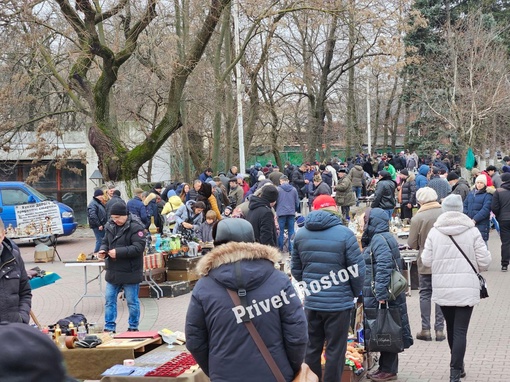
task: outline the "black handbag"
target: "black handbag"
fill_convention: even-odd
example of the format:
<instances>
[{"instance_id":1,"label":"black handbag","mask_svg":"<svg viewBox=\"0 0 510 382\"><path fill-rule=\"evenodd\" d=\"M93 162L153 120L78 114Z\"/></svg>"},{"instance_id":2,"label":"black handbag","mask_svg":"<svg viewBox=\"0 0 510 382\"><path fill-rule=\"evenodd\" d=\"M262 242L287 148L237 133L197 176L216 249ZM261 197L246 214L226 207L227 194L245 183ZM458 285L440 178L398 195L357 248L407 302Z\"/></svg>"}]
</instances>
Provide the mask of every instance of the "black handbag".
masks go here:
<instances>
[{"instance_id":1,"label":"black handbag","mask_svg":"<svg viewBox=\"0 0 510 382\"><path fill-rule=\"evenodd\" d=\"M368 341L368 351L373 352L378 352L399 353L404 351L403 332L399 306L391 307L388 304L380 305L376 312L376 317L371 326L370 331L370 335Z\"/></svg>"},{"instance_id":2,"label":"black handbag","mask_svg":"<svg viewBox=\"0 0 510 382\"><path fill-rule=\"evenodd\" d=\"M486 281L483 276L479 273L471 262L451 235L448 235L458 249L468 262L477 276L479 280L480 286L480 299L489 298Z\"/></svg>"}]
</instances>

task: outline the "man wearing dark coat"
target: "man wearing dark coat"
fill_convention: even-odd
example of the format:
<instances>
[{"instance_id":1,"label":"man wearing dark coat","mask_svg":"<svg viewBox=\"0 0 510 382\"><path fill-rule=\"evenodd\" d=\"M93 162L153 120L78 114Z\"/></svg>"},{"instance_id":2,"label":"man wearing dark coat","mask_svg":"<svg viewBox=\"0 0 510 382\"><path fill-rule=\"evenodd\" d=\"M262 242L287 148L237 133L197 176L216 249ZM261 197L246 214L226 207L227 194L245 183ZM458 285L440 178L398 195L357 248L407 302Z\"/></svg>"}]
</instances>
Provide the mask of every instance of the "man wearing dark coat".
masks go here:
<instances>
[{"instance_id":1,"label":"man wearing dark coat","mask_svg":"<svg viewBox=\"0 0 510 382\"><path fill-rule=\"evenodd\" d=\"M5 227L3 222L0 218L0 316L0 322L24 323L28 324L30 320L31 301L32 297L29 279L26 272L24 263L17 245L9 239L5 237Z\"/></svg>"},{"instance_id":2,"label":"man wearing dark coat","mask_svg":"<svg viewBox=\"0 0 510 382\"><path fill-rule=\"evenodd\" d=\"M111 220L105 225L105 233L98 256L101 259L105 259L106 266L105 317L104 331L115 332L116 328L117 308L118 293L123 289L129 311L128 326L128 331L138 331L139 320L140 316L139 285L143 280L143 255L146 241L144 231L144 227L138 218L128 215L127 207L122 201L112 206L111 213Z\"/></svg>"},{"instance_id":3,"label":"man wearing dark coat","mask_svg":"<svg viewBox=\"0 0 510 382\"><path fill-rule=\"evenodd\" d=\"M277 247L277 233L276 229L275 216L272 209L278 199L278 190L273 184L266 184L262 189L260 196L252 195L249 201L249 210L248 215L246 218L251 224L253 228L256 241L262 244Z\"/></svg>"},{"instance_id":4,"label":"man wearing dark coat","mask_svg":"<svg viewBox=\"0 0 510 382\"><path fill-rule=\"evenodd\" d=\"M334 199L328 195L320 195L314 200L312 212L306 217L304 225L296 234L291 259L291 273L305 293L304 309L307 317L309 338L305 360L315 374L322 375L321 356L326 343L325 357L326 361L323 382L337 382L342 380L349 327L352 310L354 306L353 300L360 295L365 275L365 266L356 237L352 231L343 225Z\"/></svg>"}]
</instances>

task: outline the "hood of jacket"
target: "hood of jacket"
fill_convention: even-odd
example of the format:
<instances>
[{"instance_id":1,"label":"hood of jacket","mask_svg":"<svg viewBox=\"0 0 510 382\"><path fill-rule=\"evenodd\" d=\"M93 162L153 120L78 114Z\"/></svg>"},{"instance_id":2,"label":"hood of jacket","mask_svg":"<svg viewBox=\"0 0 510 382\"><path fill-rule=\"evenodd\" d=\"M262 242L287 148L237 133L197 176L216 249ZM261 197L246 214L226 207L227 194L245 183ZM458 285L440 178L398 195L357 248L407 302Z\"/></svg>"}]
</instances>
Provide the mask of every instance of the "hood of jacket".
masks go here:
<instances>
[{"instance_id":1,"label":"hood of jacket","mask_svg":"<svg viewBox=\"0 0 510 382\"><path fill-rule=\"evenodd\" d=\"M256 289L265 282L265 278L261 277L261 268L274 269L274 264L281 260L281 256L277 248L272 247L255 243L230 242L214 248L214 249L203 257L198 263L196 269L199 274L203 276L209 276L222 285L227 288L237 290L237 280L235 268L235 263L241 261L243 281L247 290ZM264 272L265 277L269 277L270 272Z\"/></svg>"},{"instance_id":2,"label":"hood of jacket","mask_svg":"<svg viewBox=\"0 0 510 382\"><path fill-rule=\"evenodd\" d=\"M374 208L369 210L369 218L362 236L362 241L363 247L368 246L375 235L381 233L389 231L389 224L388 215L383 209L379 208Z\"/></svg>"},{"instance_id":3,"label":"hood of jacket","mask_svg":"<svg viewBox=\"0 0 510 382\"><path fill-rule=\"evenodd\" d=\"M305 222L305 226L308 230L313 231L321 231L337 225L343 225L340 216L333 211L323 210L318 210L316 211L312 211L306 218Z\"/></svg>"},{"instance_id":4,"label":"hood of jacket","mask_svg":"<svg viewBox=\"0 0 510 382\"><path fill-rule=\"evenodd\" d=\"M261 197L254 195L252 195L249 200L249 209L252 210L256 209L257 208L265 206L270 207L270 205L269 201L266 200L261 198Z\"/></svg>"},{"instance_id":5,"label":"hood of jacket","mask_svg":"<svg viewBox=\"0 0 510 382\"><path fill-rule=\"evenodd\" d=\"M470 187L468 182L463 178L459 178L459 179L456 185L455 186L456 188L459 184L460 185L464 184L465 185L469 188Z\"/></svg>"},{"instance_id":6,"label":"hood of jacket","mask_svg":"<svg viewBox=\"0 0 510 382\"><path fill-rule=\"evenodd\" d=\"M291 192L291 191L296 188L289 183L284 183L279 186L280 189L286 192Z\"/></svg>"},{"instance_id":7,"label":"hood of jacket","mask_svg":"<svg viewBox=\"0 0 510 382\"><path fill-rule=\"evenodd\" d=\"M418 172L420 175L427 176L430 170L430 167L427 165L421 165L419 168Z\"/></svg>"},{"instance_id":8,"label":"hood of jacket","mask_svg":"<svg viewBox=\"0 0 510 382\"><path fill-rule=\"evenodd\" d=\"M509 182L505 182L501 184L500 188L507 190L510 190L510 180Z\"/></svg>"},{"instance_id":9,"label":"hood of jacket","mask_svg":"<svg viewBox=\"0 0 510 382\"><path fill-rule=\"evenodd\" d=\"M448 211L441 214L433 225L439 231L445 235L456 235L460 234L469 229L476 226L468 216L461 212L453 211Z\"/></svg>"}]
</instances>

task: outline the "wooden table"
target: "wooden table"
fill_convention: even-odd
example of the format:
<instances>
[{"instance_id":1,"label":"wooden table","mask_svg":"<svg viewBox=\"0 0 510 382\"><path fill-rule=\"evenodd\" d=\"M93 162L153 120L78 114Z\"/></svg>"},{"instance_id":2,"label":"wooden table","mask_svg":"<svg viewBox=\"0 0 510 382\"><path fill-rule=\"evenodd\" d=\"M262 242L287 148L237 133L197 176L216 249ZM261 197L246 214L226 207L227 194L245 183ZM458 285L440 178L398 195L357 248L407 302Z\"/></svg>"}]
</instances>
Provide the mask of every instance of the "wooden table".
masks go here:
<instances>
[{"instance_id":1,"label":"wooden table","mask_svg":"<svg viewBox=\"0 0 510 382\"><path fill-rule=\"evenodd\" d=\"M66 349L62 349L62 353L69 375L78 379L85 379L98 380L102 378L101 374L109 368L117 364L123 364L124 359L134 359L144 353L153 349L162 343L161 337L140 340L134 339L125 339L119 340L113 339L100 345L95 348L88 349L84 348Z\"/></svg>"}]
</instances>

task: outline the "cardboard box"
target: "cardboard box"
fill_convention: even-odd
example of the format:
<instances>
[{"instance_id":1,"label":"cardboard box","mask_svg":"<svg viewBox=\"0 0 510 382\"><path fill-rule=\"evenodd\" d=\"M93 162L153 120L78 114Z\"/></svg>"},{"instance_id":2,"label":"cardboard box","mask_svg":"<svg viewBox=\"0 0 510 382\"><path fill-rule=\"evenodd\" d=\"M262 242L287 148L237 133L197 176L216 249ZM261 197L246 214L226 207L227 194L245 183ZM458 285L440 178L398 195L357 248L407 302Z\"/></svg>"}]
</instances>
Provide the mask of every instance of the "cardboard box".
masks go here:
<instances>
[{"instance_id":1,"label":"cardboard box","mask_svg":"<svg viewBox=\"0 0 510 382\"><path fill-rule=\"evenodd\" d=\"M167 281L192 281L197 280L199 279L199 275L193 270L167 270L166 275L166 276Z\"/></svg>"},{"instance_id":2,"label":"cardboard box","mask_svg":"<svg viewBox=\"0 0 510 382\"><path fill-rule=\"evenodd\" d=\"M34 262L39 263L53 262L54 260L54 248L49 248L46 250L36 250L34 253Z\"/></svg>"}]
</instances>

